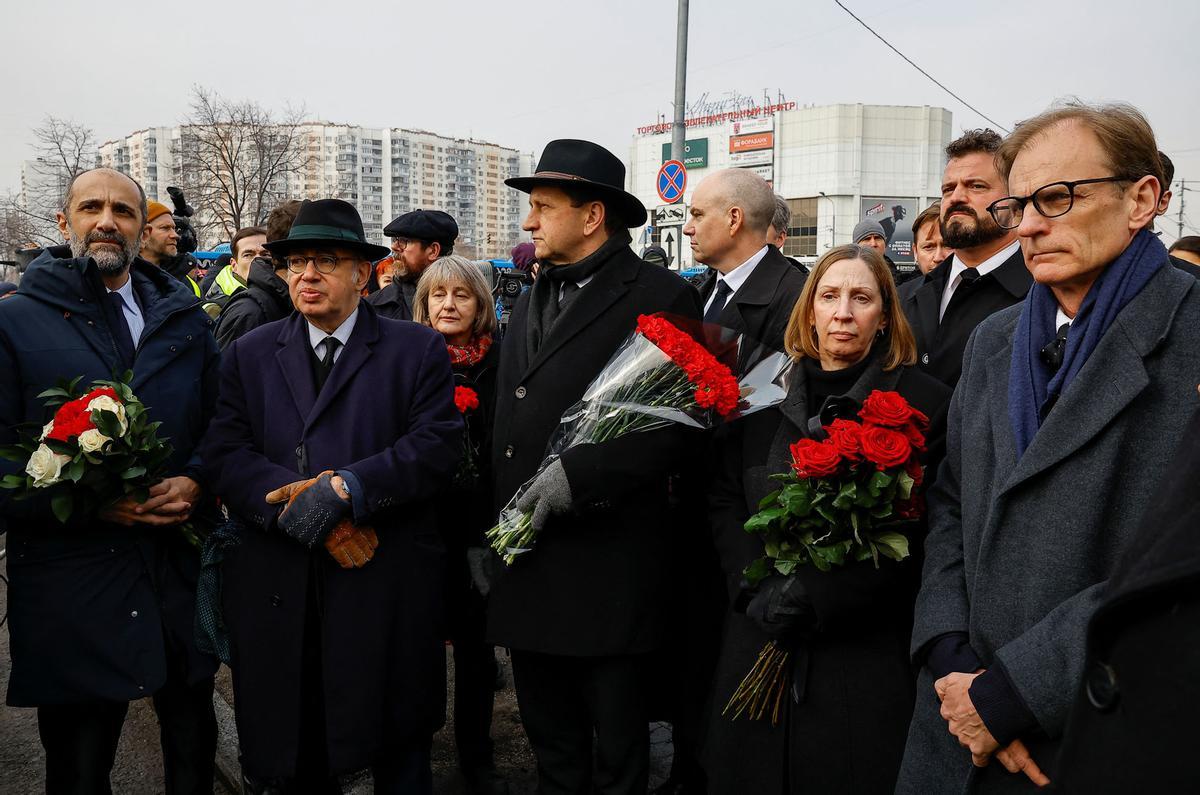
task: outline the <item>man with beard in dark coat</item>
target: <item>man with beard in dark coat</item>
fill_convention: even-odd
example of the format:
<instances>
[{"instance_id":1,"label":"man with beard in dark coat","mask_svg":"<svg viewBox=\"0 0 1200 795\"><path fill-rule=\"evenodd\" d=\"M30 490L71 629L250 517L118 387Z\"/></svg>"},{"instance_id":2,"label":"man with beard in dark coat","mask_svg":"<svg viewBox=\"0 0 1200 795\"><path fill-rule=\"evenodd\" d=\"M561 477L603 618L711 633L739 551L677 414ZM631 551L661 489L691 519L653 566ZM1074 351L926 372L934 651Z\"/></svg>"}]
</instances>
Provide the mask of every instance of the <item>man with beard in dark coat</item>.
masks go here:
<instances>
[{"instance_id":1,"label":"man with beard in dark coat","mask_svg":"<svg viewBox=\"0 0 1200 795\"><path fill-rule=\"evenodd\" d=\"M69 245L45 249L24 274L19 291L0 303L0 444L15 443L18 424L42 424L49 418L40 392L77 377L85 385L130 370L132 390L174 450L166 463L168 476L152 487L144 503L127 496L90 517L76 513L65 524L54 520L48 492L17 501L9 490L0 491L0 528L7 528L9 629L12 665L7 700L11 706L37 707L39 736L45 749L47 793L109 793L109 779L129 702L151 696L160 725L166 793L212 793L217 728L212 699L217 660L198 651L192 635L199 556L178 526L192 519L202 498L200 463L194 452L214 410L219 355L206 318L189 289L137 255L147 210L145 194L135 181L111 169L94 169L74 178L57 222ZM0 476L22 472L19 463L2 461Z\"/></svg>"},{"instance_id":2,"label":"man with beard in dark coat","mask_svg":"<svg viewBox=\"0 0 1200 795\"><path fill-rule=\"evenodd\" d=\"M246 288L235 293L222 310L215 332L218 344L223 351L238 337L259 326L284 318L292 312L293 308L286 280L286 263L274 260L268 252L266 257L255 258L251 264ZM266 239L268 243L285 239L302 202L291 200L273 209L269 215L266 225Z\"/></svg>"},{"instance_id":3,"label":"man with beard in dark coat","mask_svg":"<svg viewBox=\"0 0 1200 795\"><path fill-rule=\"evenodd\" d=\"M452 216L440 210L414 210L398 217L385 227L384 234L391 239L393 278L390 284L370 295L367 299L377 310L381 316L399 320L413 320L412 304L421 273L440 257L453 253L453 245L459 234L458 225Z\"/></svg>"},{"instance_id":4,"label":"man with beard in dark coat","mask_svg":"<svg viewBox=\"0 0 1200 795\"><path fill-rule=\"evenodd\" d=\"M1020 302L1032 283L1014 231L1000 228L987 213L988 204L1007 195L1007 182L997 169L993 158L1001 143L1001 137L991 129L969 130L947 147L948 162L943 176L941 208L941 233L944 244L955 252L925 276L906 282L900 289L902 307L914 331L918 347L918 367L954 388L960 378L964 351L972 331L982 320L997 311Z\"/></svg>"},{"instance_id":5,"label":"man with beard in dark coat","mask_svg":"<svg viewBox=\"0 0 1200 795\"><path fill-rule=\"evenodd\" d=\"M490 595L489 640L512 649L513 673L522 720L538 761L540 793L646 792L649 754L646 668L667 635L669 572L674 563L667 524L667 475L689 443L684 432L669 428L570 449L536 477L518 505L541 531L536 546L499 574ZM518 298L501 355L493 452L497 503L504 504L538 469L562 414L576 401L635 327L638 315L662 310L695 319L700 313L695 290L671 271L642 262L631 249L627 229L645 223L645 206L623 190L625 170L619 159L596 144L576 139L549 142L533 176L508 179L506 184L530 194L530 212L522 227L531 233L541 271L533 287Z\"/></svg>"}]
</instances>

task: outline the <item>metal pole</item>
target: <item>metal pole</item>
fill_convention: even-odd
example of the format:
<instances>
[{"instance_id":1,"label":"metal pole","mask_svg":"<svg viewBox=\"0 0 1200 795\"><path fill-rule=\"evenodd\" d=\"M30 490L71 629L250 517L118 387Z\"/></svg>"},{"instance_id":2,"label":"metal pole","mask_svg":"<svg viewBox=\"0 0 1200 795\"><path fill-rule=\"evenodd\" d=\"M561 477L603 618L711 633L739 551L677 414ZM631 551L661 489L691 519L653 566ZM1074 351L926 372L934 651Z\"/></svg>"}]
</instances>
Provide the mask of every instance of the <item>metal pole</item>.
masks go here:
<instances>
[{"instance_id":1,"label":"metal pole","mask_svg":"<svg viewBox=\"0 0 1200 795\"><path fill-rule=\"evenodd\" d=\"M1183 237L1183 218L1186 195L1186 180L1181 179L1180 184L1178 221L1177 234L1177 239Z\"/></svg>"},{"instance_id":2,"label":"metal pole","mask_svg":"<svg viewBox=\"0 0 1200 795\"><path fill-rule=\"evenodd\" d=\"M678 0L677 44L674 107L672 131L671 159L683 162L685 154L685 118L688 6L688 0Z\"/></svg>"},{"instance_id":3,"label":"metal pole","mask_svg":"<svg viewBox=\"0 0 1200 795\"><path fill-rule=\"evenodd\" d=\"M831 237L830 248L836 246L836 204L833 199L824 192L820 190L819 195L824 198L830 201L831 207L831 224L830 228L831 232Z\"/></svg>"}]
</instances>

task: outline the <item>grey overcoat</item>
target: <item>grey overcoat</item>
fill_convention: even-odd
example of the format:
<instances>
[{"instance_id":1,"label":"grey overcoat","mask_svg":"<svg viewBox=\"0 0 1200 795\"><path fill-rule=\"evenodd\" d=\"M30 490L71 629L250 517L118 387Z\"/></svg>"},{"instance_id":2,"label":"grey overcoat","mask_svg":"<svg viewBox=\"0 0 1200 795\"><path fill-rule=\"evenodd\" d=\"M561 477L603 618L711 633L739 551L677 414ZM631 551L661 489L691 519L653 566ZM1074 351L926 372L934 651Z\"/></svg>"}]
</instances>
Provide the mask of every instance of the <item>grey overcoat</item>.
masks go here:
<instances>
[{"instance_id":1,"label":"grey overcoat","mask_svg":"<svg viewBox=\"0 0 1200 795\"><path fill-rule=\"evenodd\" d=\"M986 666L1000 659L1014 687L1038 721L1040 730L1024 738L1036 762L1052 780L1060 736L1082 674L1087 621L1104 595L1108 576L1130 540L1196 406L1200 363L1200 283L1174 268L1163 268L1122 311L1018 461L1008 413L1008 390L1013 338L1022 305L1000 311L980 324L966 348L963 372L949 410L946 457L929 497L930 518L922 585L916 606L913 653L944 632L963 631ZM917 683L917 700L898 788L898 793L999 793L1034 791L1025 776L1010 774L997 762L979 770L948 730L926 669Z\"/></svg>"}]
</instances>

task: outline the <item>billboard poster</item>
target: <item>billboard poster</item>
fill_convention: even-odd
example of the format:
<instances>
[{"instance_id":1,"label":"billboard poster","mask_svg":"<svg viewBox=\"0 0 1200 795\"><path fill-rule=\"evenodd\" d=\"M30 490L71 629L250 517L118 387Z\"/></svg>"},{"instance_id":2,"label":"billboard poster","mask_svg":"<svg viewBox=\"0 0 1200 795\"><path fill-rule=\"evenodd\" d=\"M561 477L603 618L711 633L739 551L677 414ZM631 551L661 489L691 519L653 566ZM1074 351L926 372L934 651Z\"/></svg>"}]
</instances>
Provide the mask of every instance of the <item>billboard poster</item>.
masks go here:
<instances>
[{"instance_id":1,"label":"billboard poster","mask_svg":"<svg viewBox=\"0 0 1200 795\"><path fill-rule=\"evenodd\" d=\"M731 136L729 140L729 150L731 154L743 152L762 150L773 150L774 142L774 133L770 131L765 132L749 133Z\"/></svg>"},{"instance_id":2,"label":"billboard poster","mask_svg":"<svg viewBox=\"0 0 1200 795\"><path fill-rule=\"evenodd\" d=\"M886 244L885 252L895 263L915 263L915 249L911 227L912 222L918 213L917 198L901 198L895 197L869 198L863 197L861 201L860 218L874 220L883 227Z\"/></svg>"},{"instance_id":3,"label":"billboard poster","mask_svg":"<svg viewBox=\"0 0 1200 795\"><path fill-rule=\"evenodd\" d=\"M754 166L771 164L773 161L773 151L770 149L759 150L736 152L729 155L729 165L736 167Z\"/></svg>"},{"instance_id":4,"label":"billboard poster","mask_svg":"<svg viewBox=\"0 0 1200 795\"><path fill-rule=\"evenodd\" d=\"M769 164L767 165L758 165L745 167L747 168L745 169L751 171L759 176L769 183L773 183L774 174L773 171L773 164Z\"/></svg>"},{"instance_id":5,"label":"billboard poster","mask_svg":"<svg viewBox=\"0 0 1200 795\"><path fill-rule=\"evenodd\" d=\"M751 133L773 131L774 125L774 114L755 119L750 119L732 122L732 135L736 136L747 133Z\"/></svg>"}]
</instances>

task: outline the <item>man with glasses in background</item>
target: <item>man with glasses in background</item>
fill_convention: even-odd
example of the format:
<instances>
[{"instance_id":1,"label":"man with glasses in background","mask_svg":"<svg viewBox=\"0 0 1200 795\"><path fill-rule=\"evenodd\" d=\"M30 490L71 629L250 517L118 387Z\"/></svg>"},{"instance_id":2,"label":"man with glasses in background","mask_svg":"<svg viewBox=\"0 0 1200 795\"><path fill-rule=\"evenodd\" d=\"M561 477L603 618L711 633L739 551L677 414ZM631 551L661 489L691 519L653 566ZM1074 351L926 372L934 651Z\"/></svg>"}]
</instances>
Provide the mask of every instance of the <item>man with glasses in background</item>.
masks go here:
<instances>
[{"instance_id":1,"label":"man with glasses in background","mask_svg":"<svg viewBox=\"0 0 1200 795\"><path fill-rule=\"evenodd\" d=\"M440 210L414 210L398 217L385 227L384 233L391 240L392 282L367 298L383 317L402 320L412 320L412 304L420 274L439 257L453 253L453 245L459 234L458 225L452 216Z\"/></svg>"},{"instance_id":2,"label":"man with glasses in background","mask_svg":"<svg viewBox=\"0 0 1200 795\"><path fill-rule=\"evenodd\" d=\"M228 630L245 792L340 792L336 776L370 766L378 793L431 792L430 739L445 720L445 665L443 611L444 550L435 525L431 496L438 494L459 460L462 420L453 403L453 379L443 337L428 327L381 318L360 296L373 263L388 250L366 242L358 211L342 200L304 202L286 238L265 245L286 267L295 312L286 320L258 327L233 342L223 353L219 404L201 455L216 491L244 529L237 544L224 552L222 597Z\"/></svg>"},{"instance_id":3,"label":"man with glasses in background","mask_svg":"<svg viewBox=\"0 0 1200 795\"><path fill-rule=\"evenodd\" d=\"M1197 404L1196 383L1200 376L1200 284L1171 265L1166 249L1152 232L1164 180L1153 133L1142 114L1126 104L1095 107L1072 104L1046 112L1021 124L998 148L997 164L1011 194L992 200L986 208L995 227L1017 235L1034 283L1024 301L982 320L965 352L962 375L949 412L946 458L931 489L922 587L916 605L912 652L923 668L898 793L1021 792L1052 779L1068 709L1083 684L1095 709L1112 709L1120 694L1119 672L1103 664L1084 670L1086 625L1104 595L1113 566L1126 550Z\"/></svg>"},{"instance_id":4,"label":"man with glasses in background","mask_svg":"<svg viewBox=\"0 0 1200 795\"><path fill-rule=\"evenodd\" d=\"M1000 228L986 211L989 204L1007 194L1007 183L993 160L1002 138L989 128L967 131L945 149L949 158L943 175L940 223L942 242L955 252L923 277L915 278L901 290L902 307L914 331L918 348L918 367L952 387L958 382L966 343L977 325L991 314L1021 301L1032 284L1014 230Z\"/></svg>"}]
</instances>

